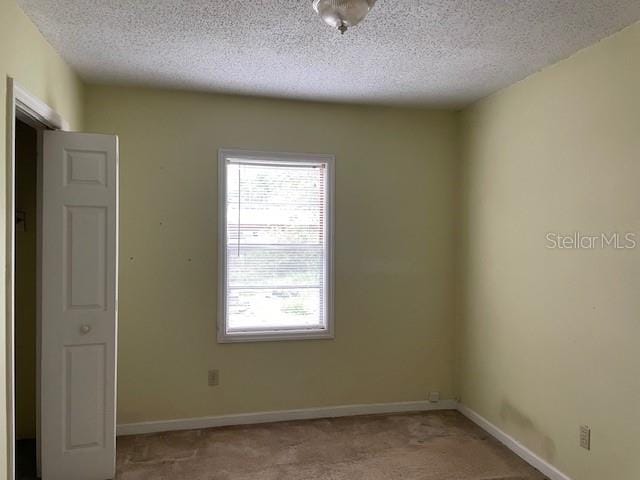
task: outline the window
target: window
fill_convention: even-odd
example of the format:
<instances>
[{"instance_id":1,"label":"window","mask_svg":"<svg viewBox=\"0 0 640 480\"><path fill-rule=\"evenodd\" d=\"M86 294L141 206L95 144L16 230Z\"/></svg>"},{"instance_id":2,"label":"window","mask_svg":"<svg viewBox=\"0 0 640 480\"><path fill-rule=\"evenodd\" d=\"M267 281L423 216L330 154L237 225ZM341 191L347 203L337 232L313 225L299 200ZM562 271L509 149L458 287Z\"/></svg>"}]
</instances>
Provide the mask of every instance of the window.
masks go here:
<instances>
[{"instance_id":1,"label":"window","mask_svg":"<svg viewBox=\"0 0 640 480\"><path fill-rule=\"evenodd\" d=\"M219 303L218 338L220 342L287 340L307 338L333 338L333 286L333 157L325 155L282 154L221 150L219 157L219 243Z\"/></svg>"}]
</instances>

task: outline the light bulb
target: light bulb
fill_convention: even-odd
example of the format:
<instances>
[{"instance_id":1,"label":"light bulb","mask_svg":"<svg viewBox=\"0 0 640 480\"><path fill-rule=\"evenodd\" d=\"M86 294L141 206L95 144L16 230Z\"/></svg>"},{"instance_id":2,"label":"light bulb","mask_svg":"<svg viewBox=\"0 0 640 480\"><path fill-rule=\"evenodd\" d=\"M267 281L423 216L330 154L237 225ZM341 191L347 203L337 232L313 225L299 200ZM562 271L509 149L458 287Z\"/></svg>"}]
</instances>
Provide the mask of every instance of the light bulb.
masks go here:
<instances>
[{"instance_id":1,"label":"light bulb","mask_svg":"<svg viewBox=\"0 0 640 480\"><path fill-rule=\"evenodd\" d=\"M329 25L337 29L344 34L347 29L356 25L362 21L374 5L376 0L312 0L314 9L323 20Z\"/></svg>"}]
</instances>

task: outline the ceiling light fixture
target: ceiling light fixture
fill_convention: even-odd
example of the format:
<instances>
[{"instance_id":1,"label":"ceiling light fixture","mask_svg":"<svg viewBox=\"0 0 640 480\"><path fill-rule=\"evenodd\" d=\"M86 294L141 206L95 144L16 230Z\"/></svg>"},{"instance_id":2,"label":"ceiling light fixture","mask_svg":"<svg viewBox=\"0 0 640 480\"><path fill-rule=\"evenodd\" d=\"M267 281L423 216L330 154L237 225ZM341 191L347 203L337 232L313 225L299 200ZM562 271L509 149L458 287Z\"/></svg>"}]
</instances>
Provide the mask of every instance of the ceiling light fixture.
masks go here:
<instances>
[{"instance_id":1,"label":"ceiling light fixture","mask_svg":"<svg viewBox=\"0 0 640 480\"><path fill-rule=\"evenodd\" d=\"M377 0L312 0L314 10L315 10L325 23L337 29L344 35L348 28L356 25L364 19L374 5Z\"/></svg>"}]
</instances>

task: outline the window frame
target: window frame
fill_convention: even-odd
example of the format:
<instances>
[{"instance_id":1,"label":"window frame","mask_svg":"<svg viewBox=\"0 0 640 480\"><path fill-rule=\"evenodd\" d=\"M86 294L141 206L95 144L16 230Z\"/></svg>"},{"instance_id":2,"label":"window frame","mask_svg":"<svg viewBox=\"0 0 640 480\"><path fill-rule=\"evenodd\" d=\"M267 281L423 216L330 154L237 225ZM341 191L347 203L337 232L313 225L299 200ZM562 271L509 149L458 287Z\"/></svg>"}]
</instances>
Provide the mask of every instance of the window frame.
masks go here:
<instances>
[{"instance_id":1,"label":"window frame","mask_svg":"<svg viewBox=\"0 0 640 480\"><path fill-rule=\"evenodd\" d=\"M326 154L269 152L237 149L219 149L218 154L218 287L217 337L218 343L235 343L303 340L320 339L334 339L334 227L335 155ZM326 324L324 329L297 329L238 332L228 333L227 328L226 296L227 289L227 161L230 158L252 161L307 163L312 162L327 163L326 223L327 227L326 259Z\"/></svg>"}]
</instances>

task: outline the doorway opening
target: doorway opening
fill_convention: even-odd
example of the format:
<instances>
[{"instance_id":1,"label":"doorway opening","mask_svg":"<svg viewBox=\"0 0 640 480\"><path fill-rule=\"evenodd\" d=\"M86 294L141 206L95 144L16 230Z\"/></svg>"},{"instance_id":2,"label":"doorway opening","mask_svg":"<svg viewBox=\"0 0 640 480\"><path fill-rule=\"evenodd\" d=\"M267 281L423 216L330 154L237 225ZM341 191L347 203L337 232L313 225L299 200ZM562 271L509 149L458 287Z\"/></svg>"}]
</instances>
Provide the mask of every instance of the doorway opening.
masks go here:
<instances>
[{"instance_id":1,"label":"doorway opening","mask_svg":"<svg viewBox=\"0 0 640 480\"><path fill-rule=\"evenodd\" d=\"M37 412L38 397L37 319L37 270L38 215L37 211L38 187L37 177L38 161L38 129L16 118L15 129L15 165L14 214L15 218L14 233L15 262L14 267L14 348L15 435L15 467L17 480L33 480L37 478L37 448L36 444L38 423Z\"/></svg>"},{"instance_id":2,"label":"doorway opening","mask_svg":"<svg viewBox=\"0 0 640 480\"><path fill-rule=\"evenodd\" d=\"M6 238L7 397L8 469L0 477L9 480L32 480L34 469L44 477L83 480L90 478L115 478L117 310L118 194L118 140L116 136L68 131L68 124L51 108L19 87L9 77L7 100L10 120L8 131Z\"/></svg>"},{"instance_id":3,"label":"doorway opening","mask_svg":"<svg viewBox=\"0 0 640 480\"><path fill-rule=\"evenodd\" d=\"M7 77L7 106L9 122L7 136L8 153L6 182L7 202L5 214L6 230L6 295L5 299L6 315L6 340L7 444L8 454L6 468L0 475L8 480L34 480L40 468L39 430L40 362L40 312L39 291L41 239L39 232L41 197L42 136L45 130L68 130L68 124L57 112L17 84L13 78Z\"/></svg>"}]
</instances>

